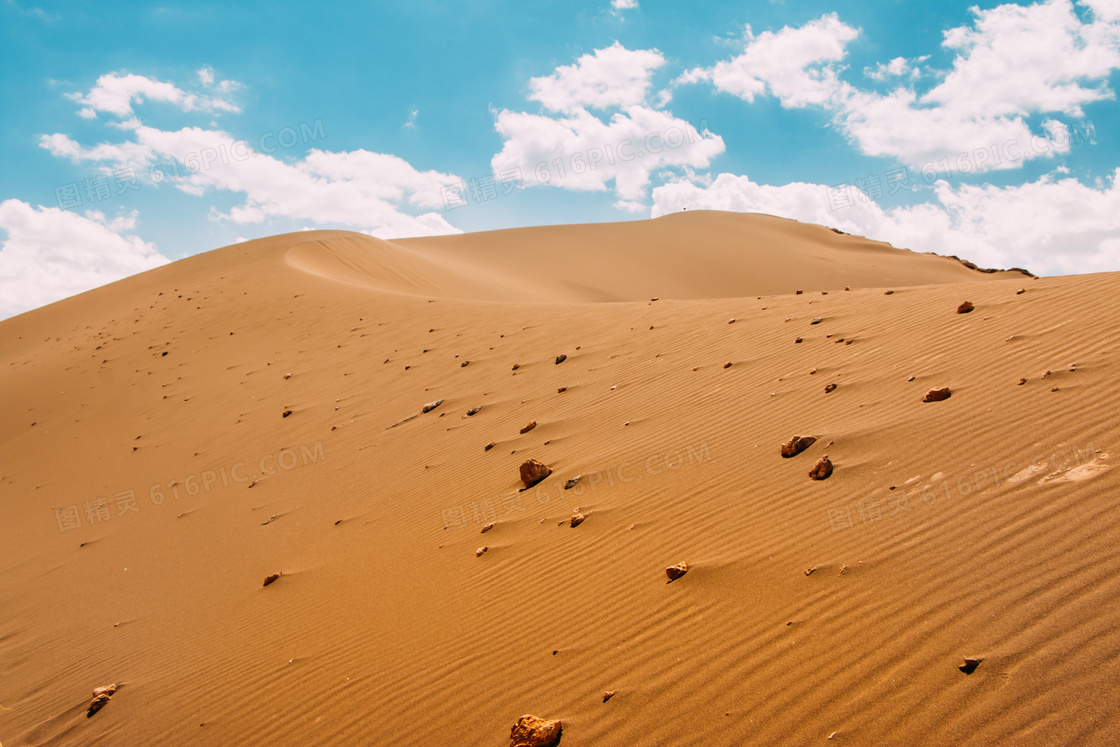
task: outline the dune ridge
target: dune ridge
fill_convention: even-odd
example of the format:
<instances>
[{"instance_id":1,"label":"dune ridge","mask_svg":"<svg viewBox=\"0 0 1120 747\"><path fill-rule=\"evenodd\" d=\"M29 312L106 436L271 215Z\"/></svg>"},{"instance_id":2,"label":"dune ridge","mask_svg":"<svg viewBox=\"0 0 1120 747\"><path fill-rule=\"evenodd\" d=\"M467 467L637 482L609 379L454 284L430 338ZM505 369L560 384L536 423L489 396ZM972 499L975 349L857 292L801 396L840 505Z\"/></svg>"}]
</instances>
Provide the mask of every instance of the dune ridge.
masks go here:
<instances>
[{"instance_id":1,"label":"dune ridge","mask_svg":"<svg viewBox=\"0 0 1120 747\"><path fill-rule=\"evenodd\" d=\"M1118 739L1120 511L1116 503L1116 368L1120 354L1120 273L1035 279L1016 273L979 273L959 263L769 217L692 213L649 221L385 242L345 232L306 232L227 246L0 323L2 560L0 568L0 743L21 744L503 744L522 713L564 721L562 745L807 744L828 740L883 744L1111 744ZM536 458L554 470L540 485L522 492L517 467ZM778 447L797 433L818 439L801 454L783 459ZM96 715L86 715L94 687L120 686ZM808 470L826 453L836 466L828 480L811 481ZM684 561L689 573L666 584L665 567ZM921 401L931 387L952 389L944 402ZM958 669L965 656L982 660L970 675ZM71 505L81 526L59 524Z\"/></svg>"}]
</instances>

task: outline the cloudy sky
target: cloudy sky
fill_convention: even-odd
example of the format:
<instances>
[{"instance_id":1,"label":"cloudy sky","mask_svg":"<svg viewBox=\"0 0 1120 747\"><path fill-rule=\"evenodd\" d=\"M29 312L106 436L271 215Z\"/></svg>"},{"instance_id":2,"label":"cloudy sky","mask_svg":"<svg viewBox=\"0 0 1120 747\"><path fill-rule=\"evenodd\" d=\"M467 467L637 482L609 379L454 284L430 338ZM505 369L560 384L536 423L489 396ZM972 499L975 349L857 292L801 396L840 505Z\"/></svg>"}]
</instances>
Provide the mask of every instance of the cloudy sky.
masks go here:
<instances>
[{"instance_id":1,"label":"cloudy sky","mask_svg":"<svg viewBox=\"0 0 1120 747\"><path fill-rule=\"evenodd\" d=\"M885 1L688 3L648 0L533 2L288 3L64 3L0 0L0 317L7 317L163 263L246 239L309 228L342 228L390 238L548 224L630 220L697 208L761 212L832 226L920 251L956 254L990 267L1022 266L1043 275L1120 270L1120 103L1120 0L1052 0L1030 4Z\"/></svg>"}]
</instances>

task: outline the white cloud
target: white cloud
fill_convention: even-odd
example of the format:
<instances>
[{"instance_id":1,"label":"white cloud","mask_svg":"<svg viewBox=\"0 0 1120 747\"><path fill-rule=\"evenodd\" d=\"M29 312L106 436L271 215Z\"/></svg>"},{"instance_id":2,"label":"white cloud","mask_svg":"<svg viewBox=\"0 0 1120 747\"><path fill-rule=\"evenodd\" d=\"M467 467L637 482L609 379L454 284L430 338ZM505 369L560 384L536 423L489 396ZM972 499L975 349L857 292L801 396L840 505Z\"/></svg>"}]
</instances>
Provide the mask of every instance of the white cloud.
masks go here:
<instances>
[{"instance_id":1,"label":"white cloud","mask_svg":"<svg viewBox=\"0 0 1120 747\"><path fill-rule=\"evenodd\" d=\"M1080 0L1079 4L1089 7L1096 18L1102 21L1110 22L1120 20L1120 0Z\"/></svg>"},{"instance_id":2,"label":"white cloud","mask_svg":"<svg viewBox=\"0 0 1120 747\"><path fill-rule=\"evenodd\" d=\"M865 155L891 157L911 165L1016 143L1026 156L1017 160L988 160L982 168L1016 168L1029 158L1054 156L1062 148L1029 149L1025 146L1040 132L1032 130L1026 119L1034 114L1083 117L1085 104L1115 97L1107 82L1112 71L1120 68L1120 15L1117 0L1084 0L1092 19L1082 22L1070 0L1049 0L1030 6L1007 4L987 10L973 8L973 25L946 30L942 47L956 54L950 69L934 73L941 81L923 94L913 88L920 61L897 58L864 71L872 79L900 78L908 84L885 94L859 89L839 79L847 45L860 33L831 13L800 27L747 35L744 53L707 69L697 68L678 78L678 83L711 82L716 88L750 101L763 94L775 95L786 108L816 105L832 113L834 123Z\"/></svg>"},{"instance_id":3,"label":"white cloud","mask_svg":"<svg viewBox=\"0 0 1120 747\"><path fill-rule=\"evenodd\" d=\"M722 173L706 186L682 180L653 189L653 217L687 208L765 213L828 226L914 250L957 255L988 267L1021 266L1043 275L1120 270L1120 168L1099 188L1088 187L1074 179L1045 176L1032 183L1009 187L961 185L954 187L941 180L934 185L935 200L917 205L884 209L874 202L857 200L849 207L834 210L826 186L801 182L775 186L754 183L748 177Z\"/></svg>"},{"instance_id":4,"label":"white cloud","mask_svg":"<svg viewBox=\"0 0 1120 747\"><path fill-rule=\"evenodd\" d=\"M84 118L94 118L100 112L123 118L133 116L133 105L148 101L155 101L169 103L184 111L217 111L240 112L239 107L223 98L188 92L172 84L135 74L110 73L101 76L87 94L69 94L69 98L83 106L79 113ZM211 85L214 79L212 70L204 68L197 73L204 85ZM225 92L240 86L226 80Z\"/></svg>"},{"instance_id":5,"label":"white cloud","mask_svg":"<svg viewBox=\"0 0 1120 747\"><path fill-rule=\"evenodd\" d=\"M640 213L645 212L648 208L644 203L637 201L622 200L620 199L615 202L613 206L617 209L625 212L636 213Z\"/></svg>"},{"instance_id":6,"label":"white cloud","mask_svg":"<svg viewBox=\"0 0 1120 747\"><path fill-rule=\"evenodd\" d=\"M943 46L957 55L945 79L922 98L923 103L946 107L963 116L985 116L1018 115L1030 112L1061 112L1074 117L1083 117L1082 105L1115 97L1106 85L1110 72L1120 66L1120 47L1116 29L1099 22L1081 23L1070 0L1052 0L1028 6L1006 4L987 10L974 9L974 26L954 28L945 32Z\"/></svg>"},{"instance_id":7,"label":"white cloud","mask_svg":"<svg viewBox=\"0 0 1120 747\"><path fill-rule=\"evenodd\" d=\"M107 123L131 139L85 147L63 132L40 136L39 147L76 163L93 163L103 167L132 168L139 180L157 184L164 182L189 195L200 197L212 192L243 193L245 201L224 213L212 207L210 218L240 224L259 224L273 218L314 222L322 225L347 227L385 238L460 232L434 210L445 206L440 186L461 181L452 174L418 170L396 156L361 150L337 153L313 149L301 160L283 159L258 150L211 124L210 128L188 127L177 130L162 130L144 125L133 112L132 105L144 100L167 101L186 111L197 109L237 109L223 99L187 92L175 86L135 75L104 74L88 94L69 96L92 113L107 112L122 119ZM302 123L298 134L293 127L263 134L255 143L262 149L282 145L285 130L291 130L293 145L302 132L304 143L322 138L321 128L309 130ZM219 79L210 67L195 71L201 85L225 93L242 87L237 82ZM410 121L414 121L419 111L412 109Z\"/></svg>"},{"instance_id":8,"label":"white cloud","mask_svg":"<svg viewBox=\"0 0 1120 747\"><path fill-rule=\"evenodd\" d=\"M224 213L213 209L211 218L241 224L255 224L274 218L309 221L328 226L344 226L386 239L460 232L434 210L443 207L442 185L460 181L456 176L433 171L419 171L399 157L365 151L337 152L311 150L303 160L289 162L257 151L224 131L192 127L169 132L139 124L131 130L134 140L85 148L64 134L43 135L39 145L59 157L120 167L132 166L140 180L166 181L185 193L200 197L211 192L232 192L245 195L245 202ZM183 177L174 176L174 169L167 164L170 159L178 160Z\"/></svg>"},{"instance_id":9,"label":"white cloud","mask_svg":"<svg viewBox=\"0 0 1120 747\"><path fill-rule=\"evenodd\" d=\"M555 114L536 114L503 110L495 112L495 128L504 139L502 150L491 159L492 170L499 176L518 171L527 185L549 185L576 191L614 191L619 199L614 206L631 213L646 196L653 172L665 169L707 168L713 158L725 150L722 138L709 132L701 122L700 129L650 104L651 75L666 62L658 50L628 50L617 43L581 57L574 65L558 67L552 75L530 79L530 97ZM658 107L666 105L672 95L665 89L655 95ZM613 110L605 121L588 109Z\"/></svg>"},{"instance_id":10,"label":"white cloud","mask_svg":"<svg viewBox=\"0 0 1120 747\"><path fill-rule=\"evenodd\" d=\"M888 95L850 90L837 119L844 132L857 143L863 155L893 158L919 168L944 158L954 159L962 153L999 151L1009 144L1023 156L1014 159L989 157L983 165L983 170L1017 168L1031 158L1053 155L1057 149L1038 150L1027 147L1035 133L1021 117L993 116L960 116L958 112L946 107L925 108L918 105L916 93L906 89L899 89Z\"/></svg>"},{"instance_id":11,"label":"white cloud","mask_svg":"<svg viewBox=\"0 0 1120 747\"><path fill-rule=\"evenodd\" d=\"M643 106L631 106L624 112L616 113L605 123L585 110L559 118L503 110L497 114L496 129L506 139L502 150L492 158L491 165L495 175L517 168L528 184L546 184L576 191L606 191L612 188L622 200L632 201L644 198L653 171L668 167L708 168L713 158L726 150L722 138L707 131L699 132L696 127L666 112Z\"/></svg>"},{"instance_id":12,"label":"white cloud","mask_svg":"<svg viewBox=\"0 0 1120 747\"><path fill-rule=\"evenodd\" d=\"M131 234L135 227L136 215L111 219L96 211L87 212L85 216L51 207L34 207L20 200L10 199L0 203L0 226L8 235L0 246L0 317L11 316L167 263L167 259L158 253L155 246Z\"/></svg>"},{"instance_id":13,"label":"white cloud","mask_svg":"<svg viewBox=\"0 0 1120 747\"><path fill-rule=\"evenodd\" d=\"M605 110L614 107L626 107L644 102L650 87L652 73L666 62L658 50L628 50L616 41L612 46L582 56L572 65L558 67L552 75L530 79L530 99L541 102L547 109L558 112L575 112L584 108Z\"/></svg>"},{"instance_id":14,"label":"white cloud","mask_svg":"<svg viewBox=\"0 0 1120 747\"><path fill-rule=\"evenodd\" d=\"M679 83L711 82L716 88L750 101L767 92L779 98L785 107L803 107L810 104L821 105L829 103L839 90L838 69L833 65L844 58L846 44L858 36L858 30L843 23L835 13L830 13L799 28L785 27L777 32L767 31L755 36L748 25L745 35L746 46L742 54L707 69L697 68L684 74L678 79Z\"/></svg>"},{"instance_id":15,"label":"white cloud","mask_svg":"<svg viewBox=\"0 0 1120 747\"><path fill-rule=\"evenodd\" d=\"M638 8L638 0L612 0L611 5L615 11Z\"/></svg>"},{"instance_id":16,"label":"white cloud","mask_svg":"<svg viewBox=\"0 0 1120 747\"><path fill-rule=\"evenodd\" d=\"M921 69L916 65L928 59L929 55L925 55L912 60L902 57L895 57L887 63L879 63L873 68L865 68L864 73L867 77L880 82L893 78L907 78L912 81L918 79L921 75Z\"/></svg>"},{"instance_id":17,"label":"white cloud","mask_svg":"<svg viewBox=\"0 0 1120 747\"><path fill-rule=\"evenodd\" d=\"M57 157L66 158L76 163L85 162L94 162L121 166L134 165L145 168L148 163L156 160L157 154L148 142L130 141L118 143L104 143L88 148L82 146L64 133L54 133L49 135L40 135L39 145ZM135 131L142 131L143 127L136 127Z\"/></svg>"}]
</instances>

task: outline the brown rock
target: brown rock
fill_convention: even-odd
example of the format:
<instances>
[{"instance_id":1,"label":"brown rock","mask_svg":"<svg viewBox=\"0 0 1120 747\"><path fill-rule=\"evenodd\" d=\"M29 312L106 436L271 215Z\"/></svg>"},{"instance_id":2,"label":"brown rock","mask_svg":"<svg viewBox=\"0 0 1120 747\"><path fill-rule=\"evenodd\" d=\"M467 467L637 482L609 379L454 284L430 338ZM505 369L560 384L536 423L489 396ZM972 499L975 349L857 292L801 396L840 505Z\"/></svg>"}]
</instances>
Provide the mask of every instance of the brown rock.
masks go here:
<instances>
[{"instance_id":1,"label":"brown rock","mask_svg":"<svg viewBox=\"0 0 1120 747\"><path fill-rule=\"evenodd\" d=\"M475 406L477 407L473 407L466 412L466 415L469 417L474 415L481 411L481 407Z\"/></svg>"},{"instance_id":2,"label":"brown rock","mask_svg":"<svg viewBox=\"0 0 1120 747\"><path fill-rule=\"evenodd\" d=\"M566 354L561 354L555 358L555 364L558 365L566 360L567 358Z\"/></svg>"},{"instance_id":3,"label":"brown rock","mask_svg":"<svg viewBox=\"0 0 1120 747\"><path fill-rule=\"evenodd\" d=\"M422 413L426 413L430 412L438 407L442 404L443 400L441 399L424 405L422 409Z\"/></svg>"},{"instance_id":4,"label":"brown rock","mask_svg":"<svg viewBox=\"0 0 1120 747\"><path fill-rule=\"evenodd\" d=\"M536 421L531 421L519 431L522 435L534 429L537 425Z\"/></svg>"},{"instance_id":5,"label":"brown rock","mask_svg":"<svg viewBox=\"0 0 1120 747\"><path fill-rule=\"evenodd\" d=\"M570 525L573 529L584 521L586 517L581 513L575 513L570 519Z\"/></svg>"},{"instance_id":6,"label":"brown rock","mask_svg":"<svg viewBox=\"0 0 1120 747\"><path fill-rule=\"evenodd\" d=\"M800 295L804 292L803 291L799 289L795 291L795 295Z\"/></svg>"},{"instance_id":7,"label":"brown rock","mask_svg":"<svg viewBox=\"0 0 1120 747\"><path fill-rule=\"evenodd\" d=\"M822 322L824 318L815 318L811 321L811 325L816 325Z\"/></svg>"},{"instance_id":8,"label":"brown rock","mask_svg":"<svg viewBox=\"0 0 1120 747\"><path fill-rule=\"evenodd\" d=\"M683 562L666 568L665 572L669 579L673 581L681 577L687 573L689 569L687 562Z\"/></svg>"},{"instance_id":9,"label":"brown rock","mask_svg":"<svg viewBox=\"0 0 1120 747\"><path fill-rule=\"evenodd\" d=\"M118 687L115 683L110 685L96 688L93 691L93 696L87 710L87 718L91 717L107 704L111 696L117 691Z\"/></svg>"},{"instance_id":10,"label":"brown rock","mask_svg":"<svg viewBox=\"0 0 1120 747\"><path fill-rule=\"evenodd\" d=\"M885 290L885 295L891 295L895 292L892 290L887 290L886 292Z\"/></svg>"},{"instance_id":11,"label":"brown rock","mask_svg":"<svg viewBox=\"0 0 1120 747\"><path fill-rule=\"evenodd\" d=\"M568 479L563 486L564 490L569 490L574 487L581 481L582 475L577 475L576 477Z\"/></svg>"},{"instance_id":12,"label":"brown rock","mask_svg":"<svg viewBox=\"0 0 1120 747\"><path fill-rule=\"evenodd\" d=\"M803 341L801 337L797 337L795 340L795 343L800 343Z\"/></svg>"},{"instance_id":13,"label":"brown rock","mask_svg":"<svg viewBox=\"0 0 1120 747\"><path fill-rule=\"evenodd\" d=\"M523 715L511 729L510 738L510 747L554 747L560 743L562 728L562 722L558 720L547 720L531 715Z\"/></svg>"},{"instance_id":14,"label":"brown rock","mask_svg":"<svg viewBox=\"0 0 1120 747\"><path fill-rule=\"evenodd\" d=\"M461 367L465 367L469 365L470 361L468 360L461 362Z\"/></svg>"},{"instance_id":15,"label":"brown rock","mask_svg":"<svg viewBox=\"0 0 1120 747\"><path fill-rule=\"evenodd\" d=\"M732 363L730 362L726 362L724 366L725 369L730 368L732 365Z\"/></svg>"},{"instance_id":16,"label":"brown rock","mask_svg":"<svg viewBox=\"0 0 1120 747\"><path fill-rule=\"evenodd\" d=\"M276 581L283 574L279 573L271 574L264 579L263 586L266 587Z\"/></svg>"},{"instance_id":17,"label":"brown rock","mask_svg":"<svg viewBox=\"0 0 1120 747\"><path fill-rule=\"evenodd\" d=\"M816 437L795 435L787 442L781 445L780 450L781 456L785 458L789 458L799 454L808 448L817 440Z\"/></svg>"},{"instance_id":18,"label":"brown rock","mask_svg":"<svg viewBox=\"0 0 1120 747\"><path fill-rule=\"evenodd\" d=\"M496 525L492 522L488 523L482 528L480 533L485 533L494 527Z\"/></svg>"},{"instance_id":19,"label":"brown rock","mask_svg":"<svg viewBox=\"0 0 1120 747\"><path fill-rule=\"evenodd\" d=\"M606 702L610 699L615 695L615 691L605 691L602 696L603 698L602 702Z\"/></svg>"},{"instance_id":20,"label":"brown rock","mask_svg":"<svg viewBox=\"0 0 1120 747\"><path fill-rule=\"evenodd\" d=\"M484 546L477 549L476 550L476 557L479 557L488 551L488 546Z\"/></svg>"},{"instance_id":21,"label":"brown rock","mask_svg":"<svg viewBox=\"0 0 1120 747\"><path fill-rule=\"evenodd\" d=\"M923 398L923 402L933 402L942 401L949 398L951 395L951 390L947 387L943 387L941 388L933 388L928 391Z\"/></svg>"},{"instance_id":22,"label":"brown rock","mask_svg":"<svg viewBox=\"0 0 1120 747\"><path fill-rule=\"evenodd\" d=\"M566 391L567 389L567 387L559 387L558 389L558 393L562 393Z\"/></svg>"},{"instance_id":23,"label":"brown rock","mask_svg":"<svg viewBox=\"0 0 1120 747\"><path fill-rule=\"evenodd\" d=\"M539 461L530 459L523 463L520 467L520 477L525 485L526 489L530 488L542 481L551 474L552 470L548 467Z\"/></svg>"},{"instance_id":24,"label":"brown rock","mask_svg":"<svg viewBox=\"0 0 1120 747\"><path fill-rule=\"evenodd\" d=\"M973 673L982 661L982 659L977 657L964 657L962 664L958 665L958 667L962 672L968 675Z\"/></svg>"},{"instance_id":25,"label":"brown rock","mask_svg":"<svg viewBox=\"0 0 1120 747\"><path fill-rule=\"evenodd\" d=\"M492 449L496 445L494 442L487 443L484 448L484 451L488 451Z\"/></svg>"},{"instance_id":26,"label":"brown rock","mask_svg":"<svg viewBox=\"0 0 1120 747\"><path fill-rule=\"evenodd\" d=\"M968 313L974 310L974 307L972 303L968 301L964 301L957 309L957 314L963 314Z\"/></svg>"},{"instance_id":27,"label":"brown rock","mask_svg":"<svg viewBox=\"0 0 1120 747\"><path fill-rule=\"evenodd\" d=\"M823 480L828 478L833 472L833 465L828 456L826 455L821 457L808 474L814 480Z\"/></svg>"},{"instance_id":28,"label":"brown rock","mask_svg":"<svg viewBox=\"0 0 1120 747\"><path fill-rule=\"evenodd\" d=\"M828 383L824 389L825 393L830 393L837 388L837 384L833 383Z\"/></svg>"},{"instance_id":29,"label":"brown rock","mask_svg":"<svg viewBox=\"0 0 1120 747\"><path fill-rule=\"evenodd\" d=\"M110 685L99 687L94 689L92 694L94 698L104 695L111 696L117 691L118 687L115 683Z\"/></svg>"},{"instance_id":30,"label":"brown rock","mask_svg":"<svg viewBox=\"0 0 1120 747\"><path fill-rule=\"evenodd\" d=\"M1020 378L1018 385L1022 386L1026 384L1028 379L1024 378Z\"/></svg>"},{"instance_id":31,"label":"brown rock","mask_svg":"<svg viewBox=\"0 0 1120 747\"><path fill-rule=\"evenodd\" d=\"M1025 288L1022 288L1016 291L1017 296L1018 295L1026 293L1025 292Z\"/></svg>"}]
</instances>

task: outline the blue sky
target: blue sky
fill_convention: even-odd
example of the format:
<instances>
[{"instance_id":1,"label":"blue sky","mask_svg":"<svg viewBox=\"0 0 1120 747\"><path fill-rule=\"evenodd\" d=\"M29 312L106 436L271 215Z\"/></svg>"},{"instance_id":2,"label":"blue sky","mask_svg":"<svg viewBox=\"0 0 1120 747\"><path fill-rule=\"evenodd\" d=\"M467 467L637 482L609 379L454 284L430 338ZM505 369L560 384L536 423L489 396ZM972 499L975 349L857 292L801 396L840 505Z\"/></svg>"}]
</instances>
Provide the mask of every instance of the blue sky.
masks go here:
<instances>
[{"instance_id":1,"label":"blue sky","mask_svg":"<svg viewBox=\"0 0 1120 747\"><path fill-rule=\"evenodd\" d=\"M346 228L386 238L546 224L630 220L691 208L757 211L833 226L921 251L958 254L987 266L1023 266L1044 274L1120 270L1120 106L1115 97L1120 66L1120 0L1057 0L1021 4L758 2L692 4L635 0L580 2L433 2L310 5L299 3L84 4L0 0L0 317L17 313L160 264L245 239L308 228Z\"/></svg>"}]
</instances>

